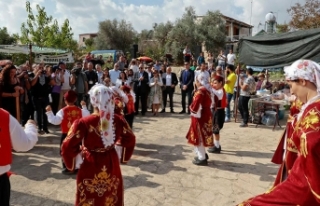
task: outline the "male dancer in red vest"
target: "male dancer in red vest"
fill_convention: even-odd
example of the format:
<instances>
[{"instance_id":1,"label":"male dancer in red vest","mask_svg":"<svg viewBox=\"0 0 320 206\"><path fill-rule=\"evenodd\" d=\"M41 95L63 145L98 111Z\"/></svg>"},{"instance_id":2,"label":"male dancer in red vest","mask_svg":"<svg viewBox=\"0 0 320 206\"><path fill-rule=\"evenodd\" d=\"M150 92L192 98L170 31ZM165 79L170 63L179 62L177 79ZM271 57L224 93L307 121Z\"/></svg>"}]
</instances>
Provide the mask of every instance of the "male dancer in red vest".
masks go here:
<instances>
[{"instance_id":1,"label":"male dancer in red vest","mask_svg":"<svg viewBox=\"0 0 320 206\"><path fill-rule=\"evenodd\" d=\"M224 79L220 76L216 76L213 80L212 85L212 91L214 94L214 98L212 111L213 119L213 130L214 142L214 146L208 149L209 154L210 153L219 153L221 152L220 137L220 131L223 127L225 119L225 109L227 105L227 102L226 93L223 87L224 83Z\"/></svg>"},{"instance_id":2,"label":"male dancer in red vest","mask_svg":"<svg viewBox=\"0 0 320 206\"><path fill-rule=\"evenodd\" d=\"M33 120L29 120L25 126L25 129L22 128L17 120L6 111L0 108L0 169L0 206L9 206L10 196L10 184L9 177L8 173L10 169L12 161L12 147L16 151L23 151L23 152L31 150L38 140L37 132L37 128L35 123Z\"/></svg>"},{"instance_id":3,"label":"male dancer in red vest","mask_svg":"<svg viewBox=\"0 0 320 206\"><path fill-rule=\"evenodd\" d=\"M62 133L61 139L60 142L60 148L62 143L66 137L68 132L74 121L83 117L90 115L90 112L87 110L86 103L83 101L80 103L83 109L78 108L80 107L75 106L75 102L77 101L77 94L74 90L69 90L64 96L65 104L68 105L58 111L56 115L54 115L50 106L49 107L48 105L46 109L48 118L48 122L55 125L60 125ZM65 174L71 174L73 173L68 170L67 170L65 165L62 160L62 168L63 166L62 173ZM61 154L61 149L60 152Z\"/></svg>"}]
</instances>

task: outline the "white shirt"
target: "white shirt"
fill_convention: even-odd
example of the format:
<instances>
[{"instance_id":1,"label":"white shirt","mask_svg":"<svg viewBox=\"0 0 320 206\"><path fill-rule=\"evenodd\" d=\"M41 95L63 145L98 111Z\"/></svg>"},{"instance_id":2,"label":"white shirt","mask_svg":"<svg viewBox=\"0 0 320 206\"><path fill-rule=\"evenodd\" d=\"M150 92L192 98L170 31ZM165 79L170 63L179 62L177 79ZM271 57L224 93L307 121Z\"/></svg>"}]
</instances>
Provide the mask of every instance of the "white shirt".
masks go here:
<instances>
[{"instance_id":1,"label":"white shirt","mask_svg":"<svg viewBox=\"0 0 320 206\"><path fill-rule=\"evenodd\" d=\"M55 116L52 111L46 112L48 118L48 122L54 125L60 125L63 119L64 114L63 109L60 109ZM88 111L86 106L81 106L84 108L80 111L82 111L82 117L85 117L90 115L90 112Z\"/></svg>"},{"instance_id":2,"label":"white shirt","mask_svg":"<svg viewBox=\"0 0 320 206\"><path fill-rule=\"evenodd\" d=\"M223 94L223 89L215 90L217 89L211 88L211 93L212 91L211 96L212 102L211 107L212 109L215 105L214 96L217 96L218 100L222 100L223 96L224 92Z\"/></svg>"},{"instance_id":3,"label":"white shirt","mask_svg":"<svg viewBox=\"0 0 320 206\"><path fill-rule=\"evenodd\" d=\"M10 115L9 122L9 126L11 142L13 149L18 152L20 151L24 152L29 150L32 149L37 142L38 140L37 132L37 128L34 124L28 123L25 125L25 129L24 130L16 119ZM11 167L11 165L6 165L4 166L0 166L0 175L1 175L9 171Z\"/></svg>"},{"instance_id":4,"label":"white shirt","mask_svg":"<svg viewBox=\"0 0 320 206\"><path fill-rule=\"evenodd\" d=\"M98 72L97 70L98 82L100 84L104 83L103 82L103 78L102 80L103 74L103 72L102 71Z\"/></svg>"},{"instance_id":5,"label":"white shirt","mask_svg":"<svg viewBox=\"0 0 320 206\"><path fill-rule=\"evenodd\" d=\"M194 83L196 80L198 75L202 74L203 72L204 74L206 79L210 82L210 73L206 70L203 71L199 70L195 70L194 75Z\"/></svg>"},{"instance_id":6,"label":"white shirt","mask_svg":"<svg viewBox=\"0 0 320 206\"><path fill-rule=\"evenodd\" d=\"M62 85L61 90L69 90L71 89L70 84L70 72L67 70L66 69L63 76L64 78L64 83Z\"/></svg>"},{"instance_id":7,"label":"white shirt","mask_svg":"<svg viewBox=\"0 0 320 206\"><path fill-rule=\"evenodd\" d=\"M227 56L227 64L235 65L234 64L234 60L235 62L236 57L234 53L230 54L230 52Z\"/></svg>"},{"instance_id":8,"label":"white shirt","mask_svg":"<svg viewBox=\"0 0 320 206\"><path fill-rule=\"evenodd\" d=\"M139 67L136 65L131 65L130 68L131 69L133 70L133 73L138 72L139 72Z\"/></svg>"},{"instance_id":9,"label":"white shirt","mask_svg":"<svg viewBox=\"0 0 320 206\"><path fill-rule=\"evenodd\" d=\"M109 71L110 79L112 84L115 85L116 85L116 82L120 75L121 72L122 71L113 69Z\"/></svg>"},{"instance_id":10,"label":"white shirt","mask_svg":"<svg viewBox=\"0 0 320 206\"><path fill-rule=\"evenodd\" d=\"M167 72L165 77L166 79L166 86L171 86L172 84L172 75L171 74L167 74Z\"/></svg>"}]
</instances>

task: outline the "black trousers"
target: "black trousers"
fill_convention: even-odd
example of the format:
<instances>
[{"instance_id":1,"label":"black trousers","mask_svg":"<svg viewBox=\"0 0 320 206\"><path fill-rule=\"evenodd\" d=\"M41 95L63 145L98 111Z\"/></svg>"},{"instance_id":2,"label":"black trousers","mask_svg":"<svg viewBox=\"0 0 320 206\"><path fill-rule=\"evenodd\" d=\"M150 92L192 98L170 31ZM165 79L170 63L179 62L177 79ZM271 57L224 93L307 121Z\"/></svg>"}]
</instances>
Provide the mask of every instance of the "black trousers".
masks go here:
<instances>
[{"instance_id":1,"label":"black trousers","mask_svg":"<svg viewBox=\"0 0 320 206\"><path fill-rule=\"evenodd\" d=\"M31 100L31 98L30 96L30 101L26 104L27 103L22 103L23 105L22 120L22 125L24 126L27 122L30 119L34 120L34 106Z\"/></svg>"},{"instance_id":2,"label":"black trousers","mask_svg":"<svg viewBox=\"0 0 320 206\"><path fill-rule=\"evenodd\" d=\"M45 108L49 103L48 97L39 98L35 97L34 96L33 101L34 106L36 113L37 111L37 119L38 129L41 130L48 130L48 126L47 128L48 122Z\"/></svg>"},{"instance_id":3,"label":"black trousers","mask_svg":"<svg viewBox=\"0 0 320 206\"><path fill-rule=\"evenodd\" d=\"M11 187L8 175L6 174L8 173L3 173L5 174L0 175L0 205L3 206L9 206L10 198L10 193Z\"/></svg>"},{"instance_id":4,"label":"black trousers","mask_svg":"<svg viewBox=\"0 0 320 206\"><path fill-rule=\"evenodd\" d=\"M141 100L141 113L144 114L146 113L147 109L147 91L142 91L142 89L138 86L137 90L136 91L136 97L135 106L135 110L138 114L139 108L139 103Z\"/></svg>"},{"instance_id":5,"label":"black trousers","mask_svg":"<svg viewBox=\"0 0 320 206\"><path fill-rule=\"evenodd\" d=\"M133 128L134 114L133 112L132 114L128 114L124 116L129 125L131 129Z\"/></svg>"},{"instance_id":6,"label":"black trousers","mask_svg":"<svg viewBox=\"0 0 320 206\"><path fill-rule=\"evenodd\" d=\"M190 106L192 102L192 90L181 90L181 99L182 97L181 102L183 111L186 111L186 96L188 99L188 111L190 110Z\"/></svg>"},{"instance_id":7,"label":"black trousers","mask_svg":"<svg viewBox=\"0 0 320 206\"><path fill-rule=\"evenodd\" d=\"M169 95L170 107L171 111L173 111L173 98L174 88L173 88L170 86L165 86L165 88L162 93L163 95L163 109L167 108L166 107L167 102L167 98Z\"/></svg>"},{"instance_id":8,"label":"black trousers","mask_svg":"<svg viewBox=\"0 0 320 206\"><path fill-rule=\"evenodd\" d=\"M59 105L60 96L60 93L51 93L52 99L52 105L51 103L52 109L52 111L55 115L58 111Z\"/></svg>"},{"instance_id":9,"label":"black trousers","mask_svg":"<svg viewBox=\"0 0 320 206\"><path fill-rule=\"evenodd\" d=\"M61 154L61 146L63 142L67 135L67 133L62 133L60 141L60 156ZM62 158L62 168L66 168L66 167L64 163Z\"/></svg>"},{"instance_id":10,"label":"black trousers","mask_svg":"<svg viewBox=\"0 0 320 206\"><path fill-rule=\"evenodd\" d=\"M238 108L240 112L241 116L243 120L243 123L246 124L248 123L249 115L248 103L250 99L250 96L244 96L240 95L239 98L238 104Z\"/></svg>"}]
</instances>

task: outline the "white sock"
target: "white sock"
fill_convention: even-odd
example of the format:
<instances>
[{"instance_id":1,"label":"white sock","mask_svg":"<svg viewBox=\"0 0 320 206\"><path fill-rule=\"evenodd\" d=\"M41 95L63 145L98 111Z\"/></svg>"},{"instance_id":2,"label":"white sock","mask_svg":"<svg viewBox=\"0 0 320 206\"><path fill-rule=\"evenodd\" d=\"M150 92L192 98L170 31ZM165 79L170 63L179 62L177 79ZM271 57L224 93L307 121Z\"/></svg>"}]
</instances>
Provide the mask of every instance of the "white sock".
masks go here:
<instances>
[{"instance_id":1,"label":"white sock","mask_svg":"<svg viewBox=\"0 0 320 206\"><path fill-rule=\"evenodd\" d=\"M220 146L219 140L214 140L214 144L218 149Z\"/></svg>"}]
</instances>

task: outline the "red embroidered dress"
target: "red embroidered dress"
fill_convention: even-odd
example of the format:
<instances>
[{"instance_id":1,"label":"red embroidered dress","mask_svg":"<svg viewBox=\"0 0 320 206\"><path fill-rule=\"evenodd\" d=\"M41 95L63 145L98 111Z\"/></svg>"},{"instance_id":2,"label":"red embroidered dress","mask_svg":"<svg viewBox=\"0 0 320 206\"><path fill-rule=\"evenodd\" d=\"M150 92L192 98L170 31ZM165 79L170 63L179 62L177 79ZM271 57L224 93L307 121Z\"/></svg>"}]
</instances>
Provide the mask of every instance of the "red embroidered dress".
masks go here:
<instances>
[{"instance_id":1,"label":"red embroidered dress","mask_svg":"<svg viewBox=\"0 0 320 206\"><path fill-rule=\"evenodd\" d=\"M276 150L272 159L272 162L276 164L281 164L280 168L277 175L274 185L275 186L284 181L285 180L284 176L288 176L288 174L291 170L292 168L294 163L298 156L298 150L292 139L292 134L294 130L293 123L294 118L299 112L301 108L302 104L302 102L298 100L295 100L292 104L290 108L290 112L286 126L286 128L283 134ZM285 158L283 161L284 150L284 146L285 142L283 141L286 141L286 151Z\"/></svg>"},{"instance_id":2,"label":"red embroidered dress","mask_svg":"<svg viewBox=\"0 0 320 206\"><path fill-rule=\"evenodd\" d=\"M190 106L190 110L193 114L197 114L200 108L201 110L201 117L197 118L193 116L191 116L191 124L188 132L186 136L187 140L188 138L188 143L197 146L200 144L200 138L202 138L202 142L204 147L209 147L213 146L213 138L212 136L213 132L211 108L210 109L211 103L211 94L206 88L202 87L196 91L194 95L192 104Z\"/></svg>"},{"instance_id":3,"label":"red embroidered dress","mask_svg":"<svg viewBox=\"0 0 320 206\"><path fill-rule=\"evenodd\" d=\"M298 151L298 156L294 163L286 181L273 187L271 190L266 193L250 199L240 204L239 206L250 206L289 205L312 206L316 206L320 205L320 129L320 100L317 100L306 107L300 119L294 118L293 123L292 142L296 147Z\"/></svg>"},{"instance_id":4,"label":"red embroidered dress","mask_svg":"<svg viewBox=\"0 0 320 206\"><path fill-rule=\"evenodd\" d=\"M75 205L80 206L103 206L107 205L120 206L124 206L123 191L123 182L119 163L119 159L113 144L105 149L100 133L100 117L96 115L91 115L89 116L75 121L62 145L62 156L67 169L74 170L75 166L75 158L81 151L83 159L83 162L80 167L77 176L77 184L76 201ZM135 137L130 128L127 127L127 123L122 120L119 115L114 115L113 123L115 131L115 142L124 147L134 147L135 143ZM127 159L130 159L131 156L127 153Z\"/></svg>"},{"instance_id":5,"label":"red embroidered dress","mask_svg":"<svg viewBox=\"0 0 320 206\"><path fill-rule=\"evenodd\" d=\"M5 110L0 108L0 152L1 157L0 158L0 166L3 166L8 165L12 163L12 148L10 134L9 128L10 118L10 114Z\"/></svg>"}]
</instances>

